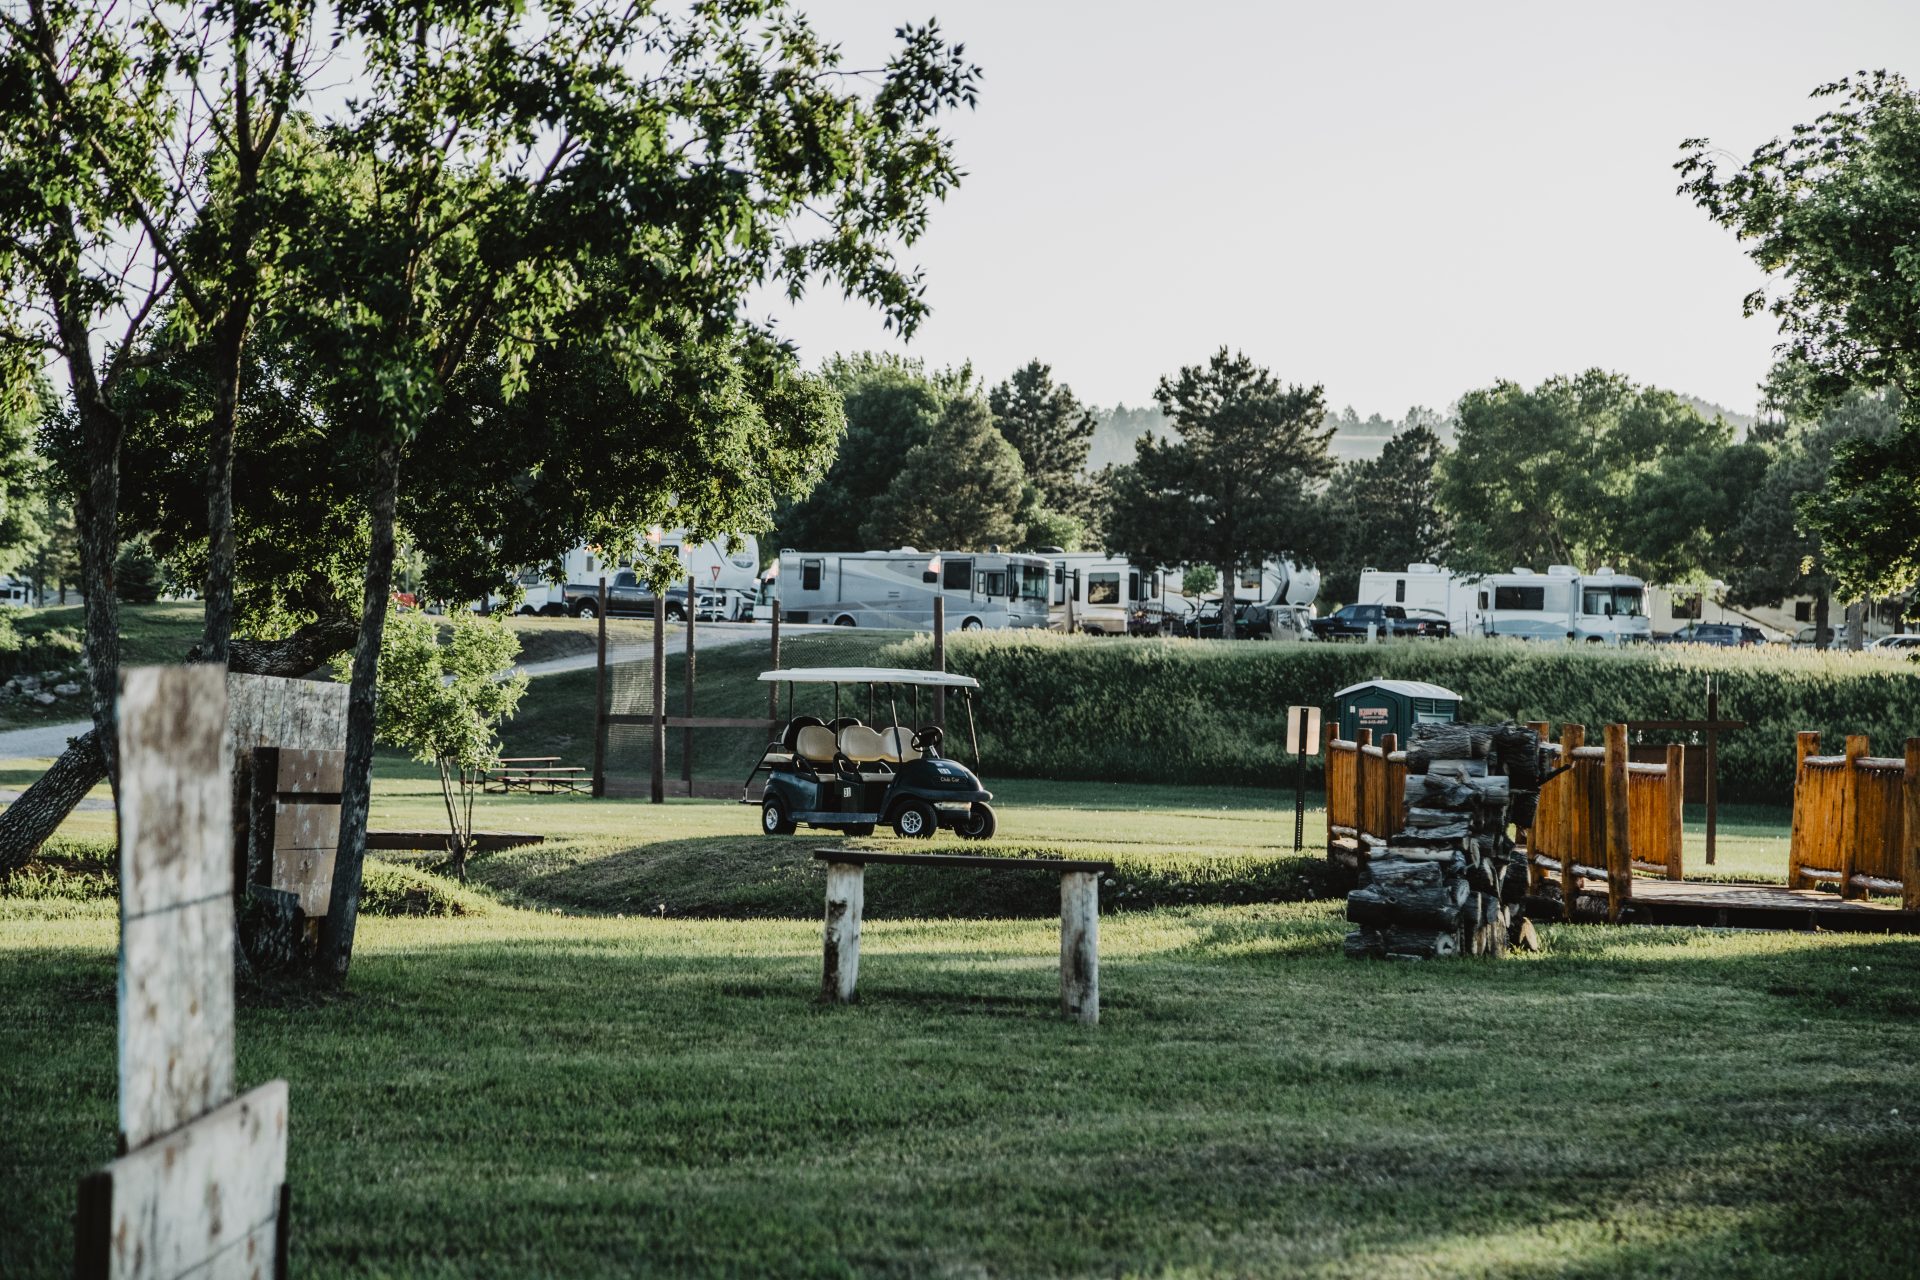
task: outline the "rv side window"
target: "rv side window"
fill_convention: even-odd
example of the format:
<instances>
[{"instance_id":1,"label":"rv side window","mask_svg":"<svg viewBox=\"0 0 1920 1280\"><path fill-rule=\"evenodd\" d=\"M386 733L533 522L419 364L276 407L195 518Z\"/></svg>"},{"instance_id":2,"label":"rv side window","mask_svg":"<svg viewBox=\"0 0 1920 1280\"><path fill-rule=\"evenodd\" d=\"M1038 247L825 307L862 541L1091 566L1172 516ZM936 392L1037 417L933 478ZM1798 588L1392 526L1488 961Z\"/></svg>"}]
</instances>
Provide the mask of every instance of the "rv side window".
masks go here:
<instances>
[{"instance_id":1,"label":"rv side window","mask_svg":"<svg viewBox=\"0 0 1920 1280\"><path fill-rule=\"evenodd\" d=\"M1100 604L1120 604L1120 576L1118 572L1096 572L1088 575L1086 601L1089 605Z\"/></svg>"},{"instance_id":2,"label":"rv side window","mask_svg":"<svg viewBox=\"0 0 1920 1280\"><path fill-rule=\"evenodd\" d=\"M801 561L801 586L803 590L812 591L820 589L822 572L822 561L815 559Z\"/></svg>"},{"instance_id":3,"label":"rv side window","mask_svg":"<svg viewBox=\"0 0 1920 1280\"><path fill-rule=\"evenodd\" d=\"M1484 590L1478 592L1478 609L1485 613L1489 608L1488 593Z\"/></svg>"},{"instance_id":4,"label":"rv side window","mask_svg":"<svg viewBox=\"0 0 1920 1280\"><path fill-rule=\"evenodd\" d=\"M1006 596L1006 574L1002 571L983 571L978 574L978 592L982 597L991 599Z\"/></svg>"},{"instance_id":5,"label":"rv side window","mask_svg":"<svg viewBox=\"0 0 1920 1280\"><path fill-rule=\"evenodd\" d=\"M972 578L972 560L948 560L943 566L943 579L942 584L944 589L965 591L969 588Z\"/></svg>"},{"instance_id":6,"label":"rv side window","mask_svg":"<svg viewBox=\"0 0 1920 1280\"><path fill-rule=\"evenodd\" d=\"M1395 579L1395 601L1398 603L1404 603L1406 596L1406 582L1405 578Z\"/></svg>"},{"instance_id":7,"label":"rv side window","mask_svg":"<svg viewBox=\"0 0 1920 1280\"><path fill-rule=\"evenodd\" d=\"M1499 611L1509 610L1524 611L1542 611L1545 606L1545 588L1538 586L1513 586L1497 585L1494 590L1494 610Z\"/></svg>"},{"instance_id":8,"label":"rv side window","mask_svg":"<svg viewBox=\"0 0 1920 1280\"><path fill-rule=\"evenodd\" d=\"M586 573L590 575L595 571L596 565L595 557L590 554L585 557L585 567Z\"/></svg>"},{"instance_id":9,"label":"rv side window","mask_svg":"<svg viewBox=\"0 0 1920 1280\"><path fill-rule=\"evenodd\" d=\"M1138 602L1143 599L1141 588L1142 582L1140 573L1136 570L1129 573L1128 580L1129 601Z\"/></svg>"}]
</instances>

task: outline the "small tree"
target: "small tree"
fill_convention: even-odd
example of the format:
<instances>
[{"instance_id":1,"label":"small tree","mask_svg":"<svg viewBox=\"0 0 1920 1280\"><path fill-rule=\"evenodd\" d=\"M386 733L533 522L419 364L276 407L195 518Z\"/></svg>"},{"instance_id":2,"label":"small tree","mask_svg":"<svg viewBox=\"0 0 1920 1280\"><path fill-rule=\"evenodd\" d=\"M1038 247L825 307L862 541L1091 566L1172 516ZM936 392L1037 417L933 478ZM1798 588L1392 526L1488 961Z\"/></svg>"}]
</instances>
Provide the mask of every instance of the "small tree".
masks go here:
<instances>
[{"instance_id":1,"label":"small tree","mask_svg":"<svg viewBox=\"0 0 1920 1280\"><path fill-rule=\"evenodd\" d=\"M528 685L524 674L502 678L521 651L517 636L500 621L456 613L444 638L434 620L412 609L393 609L384 628L375 703L376 738L383 743L409 752L418 762L436 764L450 827L449 863L462 881L472 837L472 812L478 772L498 759L498 727L514 714ZM344 681L352 674L349 654L336 659L336 677Z\"/></svg>"},{"instance_id":2,"label":"small tree","mask_svg":"<svg viewBox=\"0 0 1920 1280\"><path fill-rule=\"evenodd\" d=\"M123 543L115 561L113 589L120 600L134 604L151 604L158 600L164 586L164 576L162 567L147 538L143 535Z\"/></svg>"}]
</instances>

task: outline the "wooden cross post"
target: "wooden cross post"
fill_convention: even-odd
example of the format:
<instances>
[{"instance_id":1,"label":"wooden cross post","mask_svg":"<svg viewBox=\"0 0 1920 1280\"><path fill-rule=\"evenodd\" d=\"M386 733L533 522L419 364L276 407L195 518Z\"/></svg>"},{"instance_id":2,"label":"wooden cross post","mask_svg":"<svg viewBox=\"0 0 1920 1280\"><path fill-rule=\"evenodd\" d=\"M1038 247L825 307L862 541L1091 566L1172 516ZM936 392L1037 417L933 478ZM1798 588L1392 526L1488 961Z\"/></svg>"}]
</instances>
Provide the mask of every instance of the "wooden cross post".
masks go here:
<instances>
[{"instance_id":1,"label":"wooden cross post","mask_svg":"<svg viewBox=\"0 0 1920 1280\"><path fill-rule=\"evenodd\" d=\"M285 1276L288 1202L285 1182L288 1110L286 1081L277 1079L236 1098L233 1024L235 931L233 884L231 748L228 738L226 672L216 665L128 669L122 676L119 707L120 956L118 1057L120 1157L81 1180L76 1221L76 1277Z\"/></svg>"},{"instance_id":2,"label":"wooden cross post","mask_svg":"<svg viewBox=\"0 0 1920 1280\"><path fill-rule=\"evenodd\" d=\"M945 651L945 601L942 587L941 593L936 594L933 603L933 658L935 670L944 672L946 668ZM945 700L945 687L936 687L933 692L933 723L944 730Z\"/></svg>"},{"instance_id":3,"label":"wooden cross post","mask_svg":"<svg viewBox=\"0 0 1920 1280\"><path fill-rule=\"evenodd\" d=\"M770 669L777 671L780 667L780 641L781 603L776 599L771 605ZM775 721L779 720L779 684L775 682L768 685L768 721Z\"/></svg>"},{"instance_id":4,"label":"wooden cross post","mask_svg":"<svg viewBox=\"0 0 1920 1280\"><path fill-rule=\"evenodd\" d=\"M650 803L663 804L665 797L665 764L666 746L664 673L665 661L665 601L663 595L656 595L654 601L651 693L651 719L650 736L652 757Z\"/></svg>"},{"instance_id":5,"label":"wooden cross post","mask_svg":"<svg viewBox=\"0 0 1920 1280\"><path fill-rule=\"evenodd\" d=\"M695 631L697 607L697 581L691 574L687 580L685 683L683 694L684 715L690 722L695 716ZM688 797L694 796L693 750L694 746L694 729L690 726L682 730L682 773Z\"/></svg>"},{"instance_id":6,"label":"wooden cross post","mask_svg":"<svg viewBox=\"0 0 1920 1280\"><path fill-rule=\"evenodd\" d=\"M1704 735L1705 757L1704 797L1706 809L1705 862L1709 865L1716 863L1717 829L1717 742L1719 734L1746 728L1748 723L1742 720L1720 718L1717 682L1713 676L1707 676L1707 718L1703 720L1653 720L1625 722L1629 732L1656 731L1696 732Z\"/></svg>"},{"instance_id":7,"label":"wooden cross post","mask_svg":"<svg viewBox=\"0 0 1920 1280\"><path fill-rule=\"evenodd\" d=\"M607 667L607 578L603 575L599 578L597 620L596 706L593 769L590 789L593 797L603 797L605 793L605 751L607 735L607 709L606 688L608 672Z\"/></svg>"}]
</instances>

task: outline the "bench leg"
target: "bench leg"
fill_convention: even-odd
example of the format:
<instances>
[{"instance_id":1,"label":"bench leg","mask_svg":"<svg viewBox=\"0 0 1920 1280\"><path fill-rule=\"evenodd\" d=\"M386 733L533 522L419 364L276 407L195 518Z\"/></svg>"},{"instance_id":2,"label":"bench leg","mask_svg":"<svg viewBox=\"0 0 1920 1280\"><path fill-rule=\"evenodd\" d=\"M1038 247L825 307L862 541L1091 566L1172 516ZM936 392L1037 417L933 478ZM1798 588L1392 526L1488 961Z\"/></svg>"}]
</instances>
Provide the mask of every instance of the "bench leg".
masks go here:
<instances>
[{"instance_id":1,"label":"bench leg","mask_svg":"<svg viewBox=\"0 0 1920 1280\"><path fill-rule=\"evenodd\" d=\"M1097 1025L1099 1018L1098 967L1098 873L1074 871L1063 873L1061 883L1061 1011L1063 1016L1090 1025Z\"/></svg>"},{"instance_id":2,"label":"bench leg","mask_svg":"<svg viewBox=\"0 0 1920 1280\"><path fill-rule=\"evenodd\" d=\"M864 865L830 863L827 870L824 946L824 966L820 998L823 1002L850 1003L856 999L861 919L864 903Z\"/></svg>"}]
</instances>

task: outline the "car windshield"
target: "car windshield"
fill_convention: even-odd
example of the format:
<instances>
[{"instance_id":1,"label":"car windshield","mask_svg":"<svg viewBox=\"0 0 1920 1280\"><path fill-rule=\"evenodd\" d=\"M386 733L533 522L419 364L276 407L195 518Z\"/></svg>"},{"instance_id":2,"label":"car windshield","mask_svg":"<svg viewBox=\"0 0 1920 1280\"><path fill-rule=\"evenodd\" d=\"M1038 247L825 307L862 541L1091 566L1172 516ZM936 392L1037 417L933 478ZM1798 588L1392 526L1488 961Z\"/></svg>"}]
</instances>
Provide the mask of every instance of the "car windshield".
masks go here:
<instances>
[{"instance_id":1,"label":"car windshield","mask_svg":"<svg viewBox=\"0 0 1920 1280\"><path fill-rule=\"evenodd\" d=\"M1643 603L1643 587L1616 585L1612 586L1589 586L1584 588L1582 594L1582 611L1586 614L1613 617L1637 617L1641 615Z\"/></svg>"}]
</instances>

